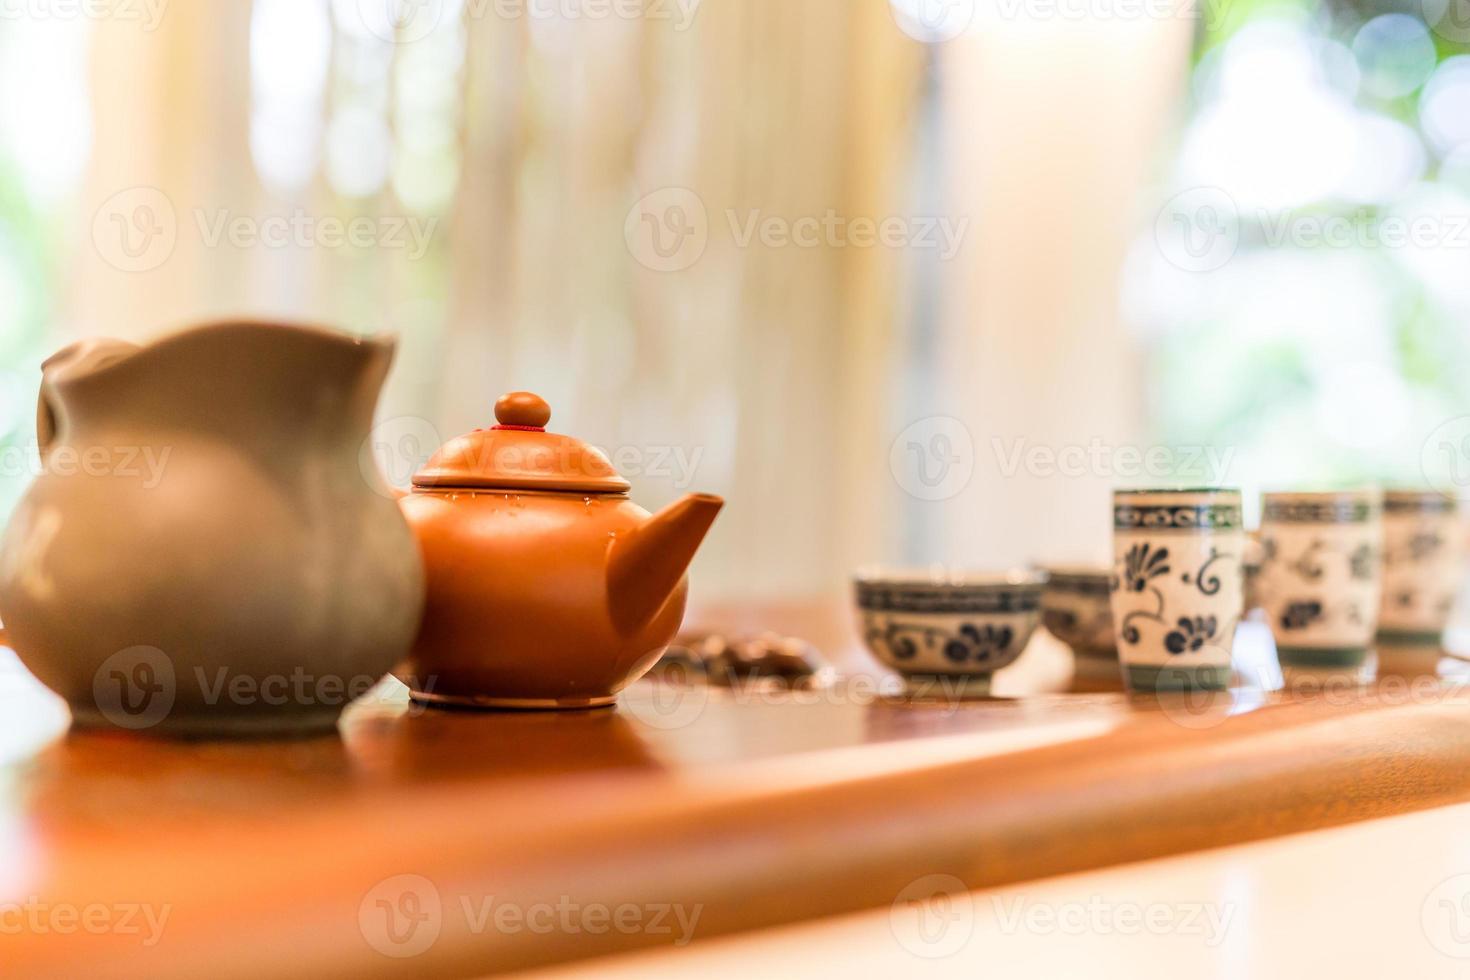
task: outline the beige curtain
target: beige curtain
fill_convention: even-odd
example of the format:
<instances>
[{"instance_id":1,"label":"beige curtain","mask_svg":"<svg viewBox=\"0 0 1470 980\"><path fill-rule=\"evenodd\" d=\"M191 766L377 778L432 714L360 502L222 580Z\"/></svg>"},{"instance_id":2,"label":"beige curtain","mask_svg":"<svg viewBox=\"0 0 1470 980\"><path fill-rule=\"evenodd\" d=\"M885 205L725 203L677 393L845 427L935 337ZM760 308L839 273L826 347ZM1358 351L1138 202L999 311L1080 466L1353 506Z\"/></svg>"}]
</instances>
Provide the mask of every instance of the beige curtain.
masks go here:
<instances>
[{"instance_id":1,"label":"beige curtain","mask_svg":"<svg viewBox=\"0 0 1470 980\"><path fill-rule=\"evenodd\" d=\"M881 410L888 396L889 340L899 312L892 257L851 249L742 247L736 228L758 215L787 219L825 213L864 214L893 209L909 127L921 51L892 29L885 6L837 0L703 3L688 33L666 23L583 22L549 46L507 23L477 23L471 47L496 56L475 59L469 82L471 161L455 221L455 301L447 346L450 373L437 412L452 429L484 423L492 393L508 387L534 387L552 400L558 419L580 434L658 471L660 453L678 453L694 473L691 487L656 472L634 477L637 497L653 507L700 487L724 493L731 503L699 563L706 594L786 594L832 588L851 564L880 551L890 489L861 463L882 456ZM642 266L625 239L630 206L647 195L692 194L708 220L707 248L690 268L665 273Z\"/></svg>"},{"instance_id":2,"label":"beige curtain","mask_svg":"<svg viewBox=\"0 0 1470 980\"><path fill-rule=\"evenodd\" d=\"M251 39L256 5L203 0L171 5L156 32L104 21L92 29L94 148L74 219L74 254L57 342L90 332L139 337L204 317L246 314L303 318L401 334L401 355L382 407L387 431L442 438L489 423L498 392L527 387L552 401L555 426L609 449L631 471L637 499L653 508L693 489L724 493L731 501L696 569L700 597L783 596L840 590L854 565L909 556L987 565L1095 548L1106 533L1104 485L1001 478L990 459L992 435L1068 442L1093 431L1116 440L1134 432L1140 404L1132 353L1117 324L1115 279L1135 191L1144 178L1188 47L1187 21L1096 28L979 23L976 36L928 48L898 30L887 4L873 0L704 0L686 31L670 20L585 19L561 24L473 15L435 28L433 51L373 39L335 5L323 83L287 92L323 121L301 138L314 168L298 186L262 180L250 129L260 113L258 69L299 70L293 31ZM345 193L330 173L335 123L360 106L383 122L396 169L423 114L405 72L441 65L453 117L452 195L441 202L404 201L398 168L371 193ZM915 279L922 258L902 249L741 243L748 223L835 214L876 220L913 213L921 197L969 227L960 256ZM428 251L210 244L200 225L221 210L248 218L275 215L402 217L437 222ZM931 404L963 419L976 440L977 476L960 497L932 504L906 493L890 467L890 448L916 411L903 394L918 386ZM165 262L126 272L97 244L95 219L123 190L172 207L176 239ZM658 272L629 240L638 201L662 194L697 200L707 221L704 253L686 268ZM927 187L915 169L924 93L937 91L947 179ZM919 327L936 332L932 377L908 378ZM935 300L936 321L920 324L913 298L921 287ZM329 0L300 0L300 9L326 18Z\"/></svg>"},{"instance_id":3,"label":"beige curtain","mask_svg":"<svg viewBox=\"0 0 1470 980\"><path fill-rule=\"evenodd\" d=\"M1119 280L1127 250L1139 227L1152 227L1144 193L1162 163L1161 144L1181 111L1194 21L1183 4L1175 18L1127 18L1085 23L1004 18L988 7L975 32L957 41L945 61L946 129L954 135L949 170L954 208L977 219L944 289L942 406L965 421L975 441L975 478L962 495L935 505L936 555L947 560L1003 566L1031 562L1107 562L1111 553L1111 490L1139 477L1110 456L1078 473L1046 462L1071 447L1144 447L1145 400L1140 346L1119 317Z\"/></svg>"}]
</instances>

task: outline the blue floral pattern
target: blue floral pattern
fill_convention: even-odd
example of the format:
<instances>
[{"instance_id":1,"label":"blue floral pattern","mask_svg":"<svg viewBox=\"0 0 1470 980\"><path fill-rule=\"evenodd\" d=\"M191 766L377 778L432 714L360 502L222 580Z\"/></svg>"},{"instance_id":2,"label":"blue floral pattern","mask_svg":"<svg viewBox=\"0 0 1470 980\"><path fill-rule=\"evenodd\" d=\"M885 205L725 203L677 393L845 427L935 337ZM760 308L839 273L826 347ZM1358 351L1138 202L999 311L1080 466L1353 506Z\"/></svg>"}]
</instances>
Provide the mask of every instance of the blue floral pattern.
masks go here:
<instances>
[{"instance_id":1,"label":"blue floral pattern","mask_svg":"<svg viewBox=\"0 0 1470 980\"><path fill-rule=\"evenodd\" d=\"M1166 635L1165 645L1169 653L1176 656L1199 651L1206 643L1214 640L1218 627L1218 619L1212 615L1205 617L1181 617L1177 622L1177 628Z\"/></svg>"}]
</instances>

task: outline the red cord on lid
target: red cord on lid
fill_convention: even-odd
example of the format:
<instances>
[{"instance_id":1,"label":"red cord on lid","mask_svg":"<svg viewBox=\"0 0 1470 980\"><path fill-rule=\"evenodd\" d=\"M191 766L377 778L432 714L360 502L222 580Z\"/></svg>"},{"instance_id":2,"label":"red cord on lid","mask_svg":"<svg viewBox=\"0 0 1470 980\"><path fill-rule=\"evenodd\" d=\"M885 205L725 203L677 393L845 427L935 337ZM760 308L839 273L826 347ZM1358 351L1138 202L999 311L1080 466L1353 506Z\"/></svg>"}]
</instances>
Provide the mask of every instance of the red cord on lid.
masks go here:
<instances>
[{"instance_id":1,"label":"red cord on lid","mask_svg":"<svg viewBox=\"0 0 1470 980\"><path fill-rule=\"evenodd\" d=\"M535 426L513 425L501 425L492 426L492 430L499 431L503 430L512 431L536 432L541 433L547 432L544 427Z\"/></svg>"}]
</instances>

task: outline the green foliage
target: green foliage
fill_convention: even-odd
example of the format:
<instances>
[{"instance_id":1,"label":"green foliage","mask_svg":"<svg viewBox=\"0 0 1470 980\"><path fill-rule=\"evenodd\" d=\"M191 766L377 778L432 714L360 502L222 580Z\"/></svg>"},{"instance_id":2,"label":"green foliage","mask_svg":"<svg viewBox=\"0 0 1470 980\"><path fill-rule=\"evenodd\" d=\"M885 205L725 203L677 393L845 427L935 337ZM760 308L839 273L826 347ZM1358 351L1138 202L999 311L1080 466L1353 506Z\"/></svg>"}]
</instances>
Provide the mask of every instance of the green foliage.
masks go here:
<instances>
[{"instance_id":1,"label":"green foliage","mask_svg":"<svg viewBox=\"0 0 1470 980\"><path fill-rule=\"evenodd\" d=\"M1266 18L1282 20L1306 20L1319 5L1313 0L1196 0L1199 12L1199 26L1195 53L1196 61L1231 37L1243 27L1253 21Z\"/></svg>"}]
</instances>

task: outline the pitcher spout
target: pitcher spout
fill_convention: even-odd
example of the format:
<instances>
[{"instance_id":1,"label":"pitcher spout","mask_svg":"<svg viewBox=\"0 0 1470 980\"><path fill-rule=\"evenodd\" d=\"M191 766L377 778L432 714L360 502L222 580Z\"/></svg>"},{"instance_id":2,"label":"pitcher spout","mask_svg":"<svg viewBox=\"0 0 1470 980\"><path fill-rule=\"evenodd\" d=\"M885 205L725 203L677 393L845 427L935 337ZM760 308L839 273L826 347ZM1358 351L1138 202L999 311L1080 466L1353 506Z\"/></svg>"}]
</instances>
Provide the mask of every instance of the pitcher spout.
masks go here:
<instances>
[{"instance_id":1,"label":"pitcher spout","mask_svg":"<svg viewBox=\"0 0 1470 980\"><path fill-rule=\"evenodd\" d=\"M111 427L153 433L170 432L182 427L215 433L221 440L274 459L284 458L274 447L317 440L333 443L371 428L374 409L396 346L391 338L363 338L323 327L227 320L169 334L140 349L114 342L68 349L47 365L41 425L43 439L63 434L67 423L107 422Z\"/></svg>"},{"instance_id":2,"label":"pitcher spout","mask_svg":"<svg viewBox=\"0 0 1470 980\"><path fill-rule=\"evenodd\" d=\"M75 376L82 376L130 357L139 351L138 344L111 338L94 338L73 343L55 353L42 364L43 379L39 392L36 424L39 451L44 458L55 439L64 419L64 405L57 393L57 387L63 380Z\"/></svg>"},{"instance_id":3,"label":"pitcher spout","mask_svg":"<svg viewBox=\"0 0 1470 980\"><path fill-rule=\"evenodd\" d=\"M724 503L721 497L705 494L691 494L650 518L639 528L615 541L610 550L607 575L610 610L615 624L624 634L631 634L649 623L660 611L678 586Z\"/></svg>"}]
</instances>

